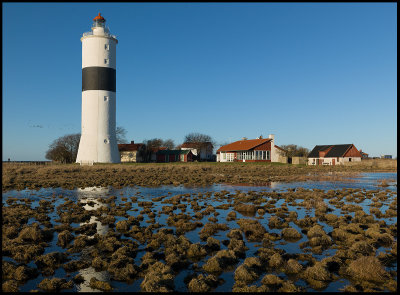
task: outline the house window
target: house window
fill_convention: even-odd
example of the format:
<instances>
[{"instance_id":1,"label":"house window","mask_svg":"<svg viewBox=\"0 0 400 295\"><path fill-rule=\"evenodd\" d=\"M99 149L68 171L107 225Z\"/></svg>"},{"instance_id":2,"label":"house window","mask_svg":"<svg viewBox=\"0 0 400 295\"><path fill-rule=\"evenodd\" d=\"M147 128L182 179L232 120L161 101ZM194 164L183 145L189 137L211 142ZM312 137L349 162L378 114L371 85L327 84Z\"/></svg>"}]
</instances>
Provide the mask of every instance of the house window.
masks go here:
<instances>
[{"instance_id":1,"label":"house window","mask_svg":"<svg viewBox=\"0 0 400 295\"><path fill-rule=\"evenodd\" d=\"M259 151L259 160L262 160L263 158L263 151Z\"/></svg>"},{"instance_id":2,"label":"house window","mask_svg":"<svg viewBox=\"0 0 400 295\"><path fill-rule=\"evenodd\" d=\"M337 162L339 162L339 157L337 157Z\"/></svg>"},{"instance_id":3,"label":"house window","mask_svg":"<svg viewBox=\"0 0 400 295\"><path fill-rule=\"evenodd\" d=\"M222 159L225 160L226 160L226 153L221 153L222 155Z\"/></svg>"},{"instance_id":4,"label":"house window","mask_svg":"<svg viewBox=\"0 0 400 295\"><path fill-rule=\"evenodd\" d=\"M266 151L266 156L267 160L270 160L270 151Z\"/></svg>"},{"instance_id":5,"label":"house window","mask_svg":"<svg viewBox=\"0 0 400 295\"><path fill-rule=\"evenodd\" d=\"M349 158L349 162L351 162L351 158Z\"/></svg>"}]
</instances>

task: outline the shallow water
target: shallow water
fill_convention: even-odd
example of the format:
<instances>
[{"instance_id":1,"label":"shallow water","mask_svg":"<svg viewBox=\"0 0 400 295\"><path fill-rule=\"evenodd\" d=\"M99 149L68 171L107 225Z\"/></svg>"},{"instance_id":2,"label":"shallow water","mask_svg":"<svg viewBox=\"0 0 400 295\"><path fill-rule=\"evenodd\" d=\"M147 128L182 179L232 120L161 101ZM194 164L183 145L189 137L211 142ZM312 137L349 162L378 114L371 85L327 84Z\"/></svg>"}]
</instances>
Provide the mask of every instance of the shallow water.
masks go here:
<instances>
[{"instance_id":1,"label":"shallow water","mask_svg":"<svg viewBox=\"0 0 400 295\"><path fill-rule=\"evenodd\" d=\"M384 191L393 196L397 190L397 173L361 173L360 177L352 178L342 182L319 182L271 183L267 186L254 186L218 184L205 187L171 186L165 186L157 188L137 187L125 187L121 189L116 189L112 187L104 188L90 188L70 190L59 188L44 188L37 190L10 191L3 193L3 206L7 206L6 201L8 197L23 198L28 198L33 201L31 207L36 208L40 200L57 198L53 204L56 207L61 204L67 199L74 201L94 201L94 206L85 205L85 210L91 210L108 205L97 201L101 198L112 196L116 196L115 202L117 206L123 204L122 197L138 197L138 201L148 201L156 197L164 196L168 198L176 195L185 194L195 195L208 192L212 194L223 191L227 191L231 194L253 191L258 192L285 192L291 189L299 188L325 190L335 190L356 189L366 191L373 190ZM88 282L91 277L110 282L115 291L140 291L140 284L144 278L138 278L131 283L119 282L110 279L107 271L97 272L91 267L77 272L68 273L62 268L57 269L53 277L70 279L80 272L85 277L86 281L72 289L61 291L65 292L88 291L98 291L90 288ZM222 209L215 209L219 214L217 223L225 223L229 226L229 231L221 231L212 236L222 241L228 239L226 235L231 229L239 227L235 220L226 221L227 212L233 211L232 207L226 210ZM286 242L282 239L274 242L275 248L283 249L288 253L304 253L304 249L300 249L299 244L308 240L305 234L301 239L295 242ZM217 287L214 291L231 291L234 280L234 271L223 272L220 276L225 282ZM186 276L194 272L189 266L189 269L180 271L175 278L175 291L188 291L187 285L183 281ZM281 229L270 229L268 225L269 214L265 213L264 217L259 219L254 216L246 216L236 211L237 219L248 218L258 220L269 233L280 233ZM338 291L349 283L347 279L341 278L332 282L324 289L317 291L332 292ZM298 219L303 218L307 215L313 218L314 214L313 209L286 204L289 210L298 212ZM19 291L27 291L38 289L37 285L43 280L44 276L40 275L20 287ZM213 207L231 202L225 199L217 200L202 199L197 201L200 206L212 205ZM184 234L193 243L206 244L200 238L198 233L202 228L198 228ZM246 252L246 257L254 256L261 243L247 241L244 237L245 244L249 248ZM45 254L56 251L62 252L66 250L56 245L58 234L54 234L53 240L45 250ZM318 260L334 255L337 250L330 248L319 254L310 253ZM168 214L156 215L156 223L175 230L175 226L167 226ZM108 226L102 225L93 215L89 223L97 222L97 232L104 235L108 230ZM360 205L368 215L371 201L367 197L362 203L346 202L346 204ZM396 180L387 187L376 186L381 179L392 179ZM152 212L160 212L165 203L153 201ZM129 215L137 216L143 207L136 211L137 203L133 203L131 210L127 211ZM297 280L294 285L306 287L306 291L315 291L302 280ZM189 202L180 202L188 205L183 213L193 216L194 214ZM326 202L333 214L342 215L341 210ZM135 257L135 263L139 266L141 257L146 253L140 250ZM392 218L382 218L388 225L397 223L397 217ZM54 226L59 224L53 220L58 218L56 210L49 215ZM144 220L140 222L140 226L149 226L147 214L143 214ZM384 213L393 198L389 198L380 209ZM291 221L289 226L301 233L301 228ZM320 221L326 232L332 231L332 227ZM201 261L197 262L200 267L211 257L206 256ZM264 273L259 279L251 284L260 286ZM199 221L206 224L210 215L206 215ZM286 279L288 275L279 272L274 274ZM285 200L280 198L275 206L280 207ZM389 249L381 247L377 250L382 253ZM119 216L115 216L117 222L126 218ZM173 213L181 213L182 209L176 208ZM27 223L29 224L37 221L32 217ZM78 223L72 223L71 227L80 227ZM3 260L13 261L13 259L3 256ZM32 260L27 266L36 267ZM240 259L236 267L240 265L244 259ZM133 238L122 235L122 238L129 239ZM139 250L144 249L145 245L140 245ZM228 248L221 243L221 249ZM71 257L79 257L80 252ZM354 216L354 211L347 214ZM397 264L393 269L397 272ZM263 206L265 202L257 205ZM61 194L62 198L58 198Z\"/></svg>"}]
</instances>

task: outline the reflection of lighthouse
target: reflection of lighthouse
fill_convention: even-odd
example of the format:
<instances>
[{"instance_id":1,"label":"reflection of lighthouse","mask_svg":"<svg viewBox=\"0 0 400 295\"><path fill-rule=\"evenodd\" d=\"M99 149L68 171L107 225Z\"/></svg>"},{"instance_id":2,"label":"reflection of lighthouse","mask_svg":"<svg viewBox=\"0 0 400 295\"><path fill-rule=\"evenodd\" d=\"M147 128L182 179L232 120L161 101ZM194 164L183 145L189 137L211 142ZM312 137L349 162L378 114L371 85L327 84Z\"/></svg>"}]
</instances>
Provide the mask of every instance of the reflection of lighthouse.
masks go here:
<instances>
[{"instance_id":1,"label":"reflection of lighthouse","mask_svg":"<svg viewBox=\"0 0 400 295\"><path fill-rule=\"evenodd\" d=\"M81 39L82 43L82 130L76 163L92 163L96 162L109 163L120 163L120 158L116 138L116 45L118 41L115 36L110 34L108 28L105 27L105 20L100 14L94 18L92 32L84 33Z\"/></svg>"},{"instance_id":2,"label":"reflection of lighthouse","mask_svg":"<svg viewBox=\"0 0 400 295\"><path fill-rule=\"evenodd\" d=\"M91 210L95 210L102 206L107 206L107 204L102 203L98 200L105 197L108 194L110 190L107 188L88 187L88 188L83 189L77 188L77 194L78 200L83 199L87 202L91 201L94 203L92 207L87 204L84 205L84 209L89 211ZM97 292L99 290L93 289L89 286L90 280L93 277L101 281L109 281L109 277L107 271L98 272L92 267L87 267L89 268L79 270L79 274L81 274L85 281L78 286L77 285L78 292ZM96 216L91 216L91 217L88 223L90 224L95 223L97 224L97 233L101 235L105 235L108 230L108 225L102 225L100 221L96 220ZM86 223L82 223L79 225L88 224Z\"/></svg>"}]
</instances>

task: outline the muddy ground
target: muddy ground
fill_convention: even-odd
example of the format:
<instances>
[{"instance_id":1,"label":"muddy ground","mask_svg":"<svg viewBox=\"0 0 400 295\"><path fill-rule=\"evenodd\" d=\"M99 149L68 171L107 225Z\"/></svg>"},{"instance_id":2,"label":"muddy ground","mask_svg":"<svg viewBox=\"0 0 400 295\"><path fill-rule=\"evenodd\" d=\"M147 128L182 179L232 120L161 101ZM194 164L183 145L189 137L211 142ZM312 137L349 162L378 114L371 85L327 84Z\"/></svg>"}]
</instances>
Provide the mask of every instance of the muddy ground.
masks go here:
<instances>
[{"instance_id":1,"label":"muddy ground","mask_svg":"<svg viewBox=\"0 0 400 295\"><path fill-rule=\"evenodd\" d=\"M223 285L225 291L299 292L312 289L322 291L339 281L346 282L338 291L397 291L397 192L377 187L377 190L350 189L324 190L297 188L285 192L225 191L174 195L170 193L154 198L143 198L139 193L132 195L105 195L100 198L83 198L72 200L66 196L55 194L43 197L38 202L28 198L9 197L3 201L2 218L2 291L18 291L30 281L31 290L47 291L78 290L84 285L99 291L118 291L117 282L124 282L129 286L126 290L160 292L177 290L177 284L183 284L183 290L196 292L217 290ZM40 179L49 186L66 176L65 185L82 185L100 178L108 184L146 183L144 176L136 178L139 174L156 175L151 181L165 182L164 178L185 181L189 179L203 181L227 180L228 175L236 180L242 178L260 181L270 177L288 177L301 171L311 171L305 168L283 167L278 174L273 167L253 167L240 172L227 166L215 167L201 165L196 168L182 167L165 167L165 171L149 167L58 167L43 170L24 168L23 177L16 177L14 184L33 185ZM94 273L107 273L109 278L84 276L84 271L89 269ZM280 176L266 176L273 170ZM231 273L231 280L227 279L226 273ZM218 173L225 175L217 178ZM85 179L73 179L79 176Z\"/></svg>"},{"instance_id":2,"label":"muddy ground","mask_svg":"<svg viewBox=\"0 0 400 295\"><path fill-rule=\"evenodd\" d=\"M26 188L33 189L52 187L60 187L70 189L97 186L111 186L118 188L137 185L137 186L190 185L202 186L217 183L267 185L271 182L279 181L283 182L306 181L310 180L319 181L338 181L361 172L395 172L396 168L382 168L370 166L313 166L267 163L188 163L148 164L135 164L131 165L121 164L108 164L89 166L81 166L75 164L40 166L21 164L15 164L3 163L2 180L2 187L3 191L14 189L21 190Z\"/></svg>"}]
</instances>

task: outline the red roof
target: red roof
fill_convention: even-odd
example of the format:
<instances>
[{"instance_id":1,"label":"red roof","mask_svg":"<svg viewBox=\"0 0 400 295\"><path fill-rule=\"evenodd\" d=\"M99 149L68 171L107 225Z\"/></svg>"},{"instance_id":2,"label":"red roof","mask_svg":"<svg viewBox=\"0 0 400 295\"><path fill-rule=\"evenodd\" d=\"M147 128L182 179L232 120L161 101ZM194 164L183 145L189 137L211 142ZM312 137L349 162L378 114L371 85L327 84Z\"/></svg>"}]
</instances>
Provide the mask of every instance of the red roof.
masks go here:
<instances>
[{"instance_id":1,"label":"red roof","mask_svg":"<svg viewBox=\"0 0 400 295\"><path fill-rule=\"evenodd\" d=\"M96 16L93 20L93 21L98 20L100 20L105 21L105 20L101 15L99 12L98 16Z\"/></svg>"},{"instance_id":2,"label":"red roof","mask_svg":"<svg viewBox=\"0 0 400 295\"><path fill-rule=\"evenodd\" d=\"M118 144L118 148L120 152L123 151L137 151L143 146L145 145L141 143L137 144L132 144L132 143L130 144Z\"/></svg>"},{"instance_id":3,"label":"red roof","mask_svg":"<svg viewBox=\"0 0 400 295\"><path fill-rule=\"evenodd\" d=\"M237 141L227 145L220 147L217 151L217 152L224 151L243 151L252 149L271 140L270 138L265 138L267 139L261 139L243 140Z\"/></svg>"}]
</instances>

